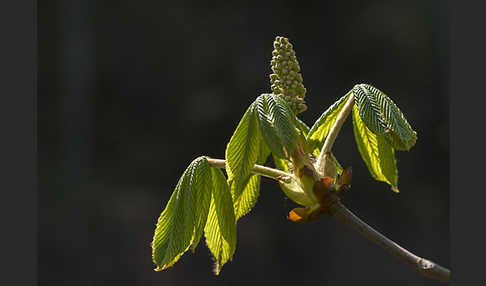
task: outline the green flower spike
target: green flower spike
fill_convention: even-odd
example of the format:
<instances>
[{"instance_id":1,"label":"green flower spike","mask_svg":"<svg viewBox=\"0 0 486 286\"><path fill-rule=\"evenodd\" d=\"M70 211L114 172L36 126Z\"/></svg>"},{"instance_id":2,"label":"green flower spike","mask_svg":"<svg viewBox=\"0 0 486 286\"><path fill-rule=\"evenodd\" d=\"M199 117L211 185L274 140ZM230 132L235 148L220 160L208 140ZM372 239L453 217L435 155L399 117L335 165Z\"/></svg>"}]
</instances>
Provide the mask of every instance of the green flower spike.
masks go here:
<instances>
[{"instance_id":1,"label":"green flower spike","mask_svg":"<svg viewBox=\"0 0 486 286\"><path fill-rule=\"evenodd\" d=\"M292 45L287 38L283 37L277 36L274 42L274 49L272 53L271 67L273 72L270 76L271 89L275 95L281 95L288 103L295 114L301 113L307 109L304 100L306 90L303 84L303 79L300 70L300 66L296 58Z\"/></svg>"}]
</instances>

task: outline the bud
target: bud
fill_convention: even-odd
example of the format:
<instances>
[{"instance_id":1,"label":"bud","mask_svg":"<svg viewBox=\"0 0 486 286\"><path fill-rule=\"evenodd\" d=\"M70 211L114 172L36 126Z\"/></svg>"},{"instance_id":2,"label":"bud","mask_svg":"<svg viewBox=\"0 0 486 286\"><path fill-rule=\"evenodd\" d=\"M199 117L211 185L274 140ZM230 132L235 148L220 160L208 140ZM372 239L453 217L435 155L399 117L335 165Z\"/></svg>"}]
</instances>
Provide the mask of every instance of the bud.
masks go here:
<instances>
[{"instance_id":1,"label":"bud","mask_svg":"<svg viewBox=\"0 0 486 286\"><path fill-rule=\"evenodd\" d=\"M349 190L351 186L352 174L352 169L353 168L349 167L345 169L344 169L339 177L338 184L338 192L342 193L343 192Z\"/></svg>"},{"instance_id":2,"label":"bud","mask_svg":"<svg viewBox=\"0 0 486 286\"><path fill-rule=\"evenodd\" d=\"M307 109L304 100L306 90L303 85L302 75L300 73L300 66L296 58L292 45L287 38L283 37L277 36L274 42L274 49L272 53L271 67L273 72L270 76L270 80L272 91L275 95L280 95L285 99L295 114L301 113Z\"/></svg>"}]
</instances>

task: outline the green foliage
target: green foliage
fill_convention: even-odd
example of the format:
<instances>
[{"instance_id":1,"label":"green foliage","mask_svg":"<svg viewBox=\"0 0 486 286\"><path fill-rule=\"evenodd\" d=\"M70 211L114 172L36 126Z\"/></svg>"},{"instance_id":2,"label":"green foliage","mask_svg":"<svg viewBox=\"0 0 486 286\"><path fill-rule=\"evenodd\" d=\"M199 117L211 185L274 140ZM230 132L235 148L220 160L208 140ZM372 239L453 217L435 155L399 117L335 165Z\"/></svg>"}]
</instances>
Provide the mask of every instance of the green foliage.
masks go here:
<instances>
[{"instance_id":1,"label":"green foliage","mask_svg":"<svg viewBox=\"0 0 486 286\"><path fill-rule=\"evenodd\" d=\"M228 181L230 186L235 193L234 197L239 197L246 183L250 176L251 170L256 163L258 159L260 151L260 147L262 140L258 124L258 120L255 105L253 102L247 110L237 127L227 146L225 154L226 160L226 171L228 175Z\"/></svg>"},{"instance_id":2,"label":"green foliage","mask_svg":"<svg viewBox=\"0 0 486 286\"><path fill-rule=\"evenodd\" d=\"M391 187L393 191L398 192L398 173L395 160L393 147L389 145L383 134L377 134L373 132L367 127L361 118L357 106L353 106L353 128L356 142L359 151L370 172L374 179L388 183Z\"/></svg>"},{"instance_id":3,"label":"green foliage","mask_svg":"<svg viewBox=\"0 0 486 286\"><path fill-rule=\"evenodd\" d=\"M231 193L233 197L234 207L235 212L236 220L238 220L243 216L250 212L256 203L258 199L260 190L260 186L261 176L256 174L252 174L249 178L244 187L241 193L240 191L238 198L236 197L237 193L232 187L231 189ZM262 165L266 162L267 158L270 154L270 151L266 144L261 144L260 147L259 157L257 161L258 164Z\"/></svg>"},{"instance_id":4,"label":"green foliage","mask_svg":"<svg viewBox=\"0 0 486 286\"><path fill-rule=\"evenodd\" d=\"M331 128L334 124L339 114L342 110L350 93L348 93L342 97L328 108L316 121L308 133L306 137L307 141L307 146L308 150L312 152L316 156L318 156L326 138Z\"/></svg>"},{"instance_id":5,"label":"green foliage","mask_svg":"<svg viewBox=\"0 0 486 286\"><path fill-rule=\"evenodd\" d=\"M227 182L222 172L218 169L211 168L214 187L212 194L208 218L204 230L207 245L216 260L214 272L218 275L223 265L229 260L231 260L236 248L236 222L232 199Z\"/></svg>"},{"instance_id":6,"label":"green foliage","mask_svg":"<svg viewBox=\"0 0 486 286\"><path fill-rule=\"evenodd\" d=\"M156 270L162 270L172 266L191 245L195 248L198 243L207 218L210 200L210 196L212 188L212 178L210 170L211 168L207 161L204 157L199 157L193 161L185 171L179 181L166 207L160 216L157 224L152 244L153 252L153 260L157 266Z\"/></svg>"},{"instance_id":7,"label":"green foliage","mask_svg":"<svg viewBox=\"0 0 486 286\"><path fill-rule=\"evenodd\" d=\"M385 139L397 150L408 150L416 144L417 136L416 131L413 131L411 127L400 110L391 99L378 89L368 84L358 84L353 89L353 94L355 95L356 105L362 119L370 130L377 134L383 134Z\"/></svg>"},{"instance_id":8,"label":"green foliage","mask_svg":"<svg viewBox=\"0 0 486 286\"><path fill-rule=\"evenodd\" d=\"M274 123L270 114L270 110L266 96L267 95L261 95L256 101L257 112L259 123L260 131L267 145L273 153L280 157L284 158L288 158L288 152L284 145L283 146L282 140L279 136L278 132L275 128Z\"/></svg>"},{"instance_id":9,"label":"green foliage","mask_svg":"<svg viewBox=\"0 0 486 286\"><path fill-rule=\"evenodd\" d=\"M190 247L194 251L199 242L203 232L205 236L207 245L216 260L215 270L218 274L221 268L233 256L236 246L236 220L232 197L226 179L221 170L212 168L205 157L199 157L192 162L183 174L176 187L166 207L159 218L152 243L153 253L153 261L157 266L156 271L164 270L172 266Z\"/></svg>"},{"instance_id":10,"label":"green foliage","mask_svg":"<svg viewBox=\"0 0 486 286\"><path fill-rule=\"evenodd\" d=\"M297 117L295 117L295 123L297 127L302 133L303 136L306 137L310 130L310 127L304 122Z\"/></svg>"},{"instance_id":11,"label":"green foliage","mask_svg":"<svg viewBox=\"0 0 486 286\"><path fill-rule=\"evenodd\" d=\"M353 120L354 132L358 148L372 176L377 180L385 182L391 185L393 191L398 192L397 181L398 183L398 173L394 154L396 150L404 150L408 151L416 143L417 135L405 118L403 114L393 101L381 91L371 85L365 84L358 84L353 89L353 93L355 97L355 105L353 108Z\"/></svg>"},{"instance_id":12,"label":"green foliage","mask_svg":"<svg viewBox=\"0 0 486 286\"><path fill-rule=\"evenodd\" d=\"M255 100L255 102L257 109L260 130L265 142L272 152L275 155L282 158L289 158L289 155L296 145L298 136L298 130L295 126L294 122L296 122L294 113L292 111L286 103L281 97L270 94L263 94Z\"/></svg>"},{"instance_id":13,"label":"green foliage","mask_svg":"<svg viewBox=\"0 0 486 286\"><path fill-rule=\"evenodd\" d=\"M290 162L288 160L281 158L278 157L273 154L273 157L275 165L279 170L282 170L286 172L290 172L290 170L289 166Z\"/></svg>"},{"instance_id":14,"label":"green foliage","mask_svg":"<svg viewBox=\"0 0 486 286\"><path fill-rule=\"evenodd\" d=\"M200 157L194 160L183 173L157 223L152 244L152 255L157 271L166 269L174 264L190 248L194 251L204 233L207 245L215 259L215 273L219 274L223 265L232 259L236 246L236 222L252 210L258 199L260 192L261 174L277 180L284 193L295 202L306 207L294 209L292 221L307 220L298 215L317 215L326 212L321 206L326 203L325 196L330 192L337 192L342 189L335 188L336 172L342 175L343 169L330 149L323 158L320 153L326 139L334 140L343 120L336 121L340 114L347 115L350 111L346 102L354 95L353 118L353 129L358 149L373 178L388 184L397 192L398 173L395 158L395 150L408 150L415 144L417 136L395 103L381 91L367 84L359 84L333 104L319 117L311 128L295 116L307 108L304 102L305 90L300 72L300 67L292 47L287 38L277 37L274 43L273 57L271 63L274 74L270 75L273 94L261 94L248 108L236 128L225 150L225 167L228 179L221 170L221 161ZM348 171L340 178L342 186L349 187L352 174ZM270 155L279 171L254 165L264 165ZM330 174L334 180L321 174Z\"/></svg>"},{"instance_id":15,"label":"green foliage","mask_svg":"<svg viewBox=\"0 0 486 286\"><path fill-rule=\"evenodd\" d=\"M250 212L256 203L258 199L260 190L260 183L261 179L260 175L254 174L250 176L250 177L241 194L238 198L234 198L234 208L237 221L243 216ZM236 192L232 191L233 195Z\"/></svg>"}]
</instances>

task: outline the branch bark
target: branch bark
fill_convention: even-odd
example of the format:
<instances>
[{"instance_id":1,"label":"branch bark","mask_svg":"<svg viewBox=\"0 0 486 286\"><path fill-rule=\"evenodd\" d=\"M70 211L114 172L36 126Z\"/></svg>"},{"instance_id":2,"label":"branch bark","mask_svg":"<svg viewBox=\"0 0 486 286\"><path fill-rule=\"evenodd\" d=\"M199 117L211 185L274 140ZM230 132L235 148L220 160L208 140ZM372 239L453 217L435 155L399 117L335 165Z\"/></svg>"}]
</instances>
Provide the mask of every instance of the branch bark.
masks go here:
<instances>
[{"instance_id":1,"label":"branch bark","mask_svg":"<svg viewBox=\"0 0 486 286\"><path fill-rule=\"evenodd\" d=\"M348 209L337 199L334 204L330 208L330 214L339 221L347 225L358 232L369 240L385 250L390 254L405 262L416 270L425 277L445 282L450 282L450 270L424 258L418 256L412 253L386 237L361 220Z\"/></svg>"}]
</instances>

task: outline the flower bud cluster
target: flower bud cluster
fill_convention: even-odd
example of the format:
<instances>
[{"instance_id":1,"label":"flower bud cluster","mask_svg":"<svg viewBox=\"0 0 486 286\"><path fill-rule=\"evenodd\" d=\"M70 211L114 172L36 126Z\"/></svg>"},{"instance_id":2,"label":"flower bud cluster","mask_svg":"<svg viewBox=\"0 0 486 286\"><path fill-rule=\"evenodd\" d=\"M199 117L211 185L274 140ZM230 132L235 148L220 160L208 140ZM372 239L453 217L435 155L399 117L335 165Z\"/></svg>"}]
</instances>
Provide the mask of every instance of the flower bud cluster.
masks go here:
<instances>
[{"instance_id":1,"label":"flower bud cluster","mask_svg":"<svg viewBox=\"0 0 486 286\"><path fill-rule=\"evenodd\" d=\"M306 110L307 108L304 101L306 90L303 84L303 79L300 70L300 66L296 58L292 45L287 38L283 37L277 36L274 42L274 49L272 53L271 67L273 72L270 76L271 89L274 94L283 96L289 104L293 111L297 114Z\"/></svg>"}]
</instances>

